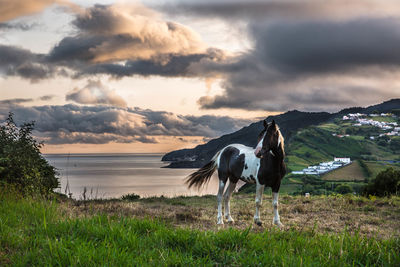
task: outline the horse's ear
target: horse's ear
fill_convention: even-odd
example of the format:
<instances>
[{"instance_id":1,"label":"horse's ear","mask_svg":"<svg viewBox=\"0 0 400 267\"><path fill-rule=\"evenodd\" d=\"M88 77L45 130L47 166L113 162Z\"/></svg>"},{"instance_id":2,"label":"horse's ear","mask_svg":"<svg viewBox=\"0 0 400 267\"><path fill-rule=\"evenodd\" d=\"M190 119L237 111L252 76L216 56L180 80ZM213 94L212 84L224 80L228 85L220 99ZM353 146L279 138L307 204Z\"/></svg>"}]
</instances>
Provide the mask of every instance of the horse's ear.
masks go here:
<instances>
[{"instance_id":1,"label":"horse's ear","mask_svg":"<svg viewBox=\"0 0 400 267\"><path fill-rule=\"evenodd\" d=\"M268 124L266 120L266 118L263 122L264 128L267 128Z\"/></svg>"},{"instance_id":2,"label":"horse's ear","mask_svg":"<svg viewBox=\"0 0 400 267\"><path fill-rule=\"evenodd\" d=\"M271 126L275 128L276 126L275 120L272 120L272 122Z\"/></svg>"}]
</instances>

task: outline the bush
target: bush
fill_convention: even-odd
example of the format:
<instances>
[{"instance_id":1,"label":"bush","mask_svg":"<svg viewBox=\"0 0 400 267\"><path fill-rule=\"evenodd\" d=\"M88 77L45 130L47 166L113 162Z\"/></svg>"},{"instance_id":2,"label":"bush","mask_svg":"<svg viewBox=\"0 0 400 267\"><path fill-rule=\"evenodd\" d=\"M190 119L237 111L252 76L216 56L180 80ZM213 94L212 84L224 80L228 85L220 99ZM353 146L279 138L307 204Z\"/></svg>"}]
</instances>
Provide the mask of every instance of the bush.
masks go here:
<instances>
[{"instance_id":1,"label":"bush","mask_svg":"<svg viewBox=\"0 0 400 267\"><path fill-rule=\"evenodd\" d=\"M19 190L26 192L38 192L42 194L47 194L60 185L57 177L55 168L48 163L42 156L40 152L42 144L38 142L32 137L32 133L34 126L34 122L29 123L25 123L19 128L13 120L13 114L10 113L4 124L0 125L0 181L15 185Z\"/></svg>"},{"instance_id":2,"label":"bush","mask_svg":"<svg viewBox=\"0 0 400 267\"><path fill-rule=\"evenodd\" d=\"M123 200L131 201L140 199L140 196L134 193L132 193L124 195L120 198Z\"/></svg>"},{"instance_id":3,"label":"bush","mask_svg":"<svg viewBox=\"0 0 400 267\"><path fill-rule=\"evenodd\" d=\"M365 195L371 195L382 196L396 194L397 196L400 192L400 171L396 170L392 168L388 168L378 174L374 180L373 180L364 188L363 193Z\"/></svg>"},{"instance_id":4,"label":"bush","mask_svg":"<svg viewBox=\"0 0 400 267\"><path fill-rule=\"evenodd\" d=\"M353 188L350 185L346 184L342 184L338 185L335 189L335 193L336 192L340 194L346 194L351 193L353 192Z\"/></svg>"}]
</instances>

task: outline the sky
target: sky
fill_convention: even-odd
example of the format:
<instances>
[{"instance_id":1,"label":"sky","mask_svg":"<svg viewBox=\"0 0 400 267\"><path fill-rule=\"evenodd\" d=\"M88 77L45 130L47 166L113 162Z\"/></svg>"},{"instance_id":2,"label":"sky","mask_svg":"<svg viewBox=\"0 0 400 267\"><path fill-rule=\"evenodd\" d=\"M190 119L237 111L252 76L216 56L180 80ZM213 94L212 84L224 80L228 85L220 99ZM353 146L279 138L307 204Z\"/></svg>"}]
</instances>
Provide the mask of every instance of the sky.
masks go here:
<instances>
[{"instance_id":1,"label":"sky","mask_svg":"<svg viewBox=\"0 0 400 267\"><path fill-rule=\"evenodd\" d=\"M218 136L233 132L264 117L292 110L334 112L347 107L376 104L400 96L400 6L397 0L249 0L220 0L128 1L94 0L0 0L0 121L4 121L11 110L17 123L36 121L34 136L45 142L43 153L164 152L198 145Z\"/></svg>"}]
</instances>

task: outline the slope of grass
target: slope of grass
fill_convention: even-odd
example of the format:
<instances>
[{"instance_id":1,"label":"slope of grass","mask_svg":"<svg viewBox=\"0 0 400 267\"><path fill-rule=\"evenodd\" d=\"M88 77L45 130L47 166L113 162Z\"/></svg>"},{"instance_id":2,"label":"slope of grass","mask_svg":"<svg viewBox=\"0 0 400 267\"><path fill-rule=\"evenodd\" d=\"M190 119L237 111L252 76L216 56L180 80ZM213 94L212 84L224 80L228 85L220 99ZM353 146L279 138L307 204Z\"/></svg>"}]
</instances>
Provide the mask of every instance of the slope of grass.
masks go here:
<instances>
[{"instance_id":1,"label":"slope of grass","mask_svg":"<svg viewBox=\"0 0 400 267\"><path fill-rule=\"evenodd\" d=\"M373 157L378 160L387 159L395 159L399 157L387 147L379 146L377 142L366 139L365 136L369 137L369 131L376 131L375 127L368 126L358 127L353 127L348 123L338 122L336 123L327 123L316 126L309 127L298 132L288 141L286 148L287 160L287 165L290 171L300 170L307 166L317 164L321 162L333 160L333 157L350 157L353 161L354 159L369 158ZM344 134L348 128L353 132L349 137L340 138L331 134L338 133Z\"/></svg>"},{"instance_id":2,"label":"slope of grass","mask_svg":"<svg viewBox=\"0 0 400 267\"><path fill-rule=\"evenodd\" d=\"M185 265L191 266L196 265L267 265L282 266L305 265L309 266L400 265L400 257L398 253L400 242L398 237L383 239L372 236L367 237L357 231L353 235L344 229L334 234L321 233L316 223L310 230L291 228L282 231L274 228L255 231L248 227L242 230L228 227L222 230L210 230L202 231L194 229L175 227L160 217L139 218L133 213L120 214L121 209L109 212L106 203L131 204L123 201L86 202L81 206L77 201L67 205L53 201L31 198L23 199L17 196L1 193L0 198L0 265L7 266L91 266L106 265L110 266ZM165 209L165 199L153 199L153 202L139 201L133 203L144 205L152 205L156 202L160 213L170 214L171 210ZM178 198L177 201L184 203L198 202L200 207L208 205L209 197L203 198ZM308 212L308 199L303 206L297 205L292 208L299 214ZM362 207L369 207L369 200L362 200ZM342 203L348 206L350 202L338 199L335 203ZM82 212L77 214L70 210L81 207ZM390 205L398 205L396 198L394 202L389 200ZM380 208L371 205L369 212ZM388 205L388 200L383 200L383 206ZM292 200L282 199L283 204Z\"/></svg>"},{"instance_id":3,"label":"slope of grass","mask_svg":"<svg viewBox=\"0 0 400 267\"><path fill-rule=\"evenodd\" d=\"M366 178L364 173L358 161L355 161L350 164L346 166L332 171L322 176L322 179L327 180L342 180L340 181L346 180L353 181L351 180L362 181Z\"/></svg>"}]
</instances>

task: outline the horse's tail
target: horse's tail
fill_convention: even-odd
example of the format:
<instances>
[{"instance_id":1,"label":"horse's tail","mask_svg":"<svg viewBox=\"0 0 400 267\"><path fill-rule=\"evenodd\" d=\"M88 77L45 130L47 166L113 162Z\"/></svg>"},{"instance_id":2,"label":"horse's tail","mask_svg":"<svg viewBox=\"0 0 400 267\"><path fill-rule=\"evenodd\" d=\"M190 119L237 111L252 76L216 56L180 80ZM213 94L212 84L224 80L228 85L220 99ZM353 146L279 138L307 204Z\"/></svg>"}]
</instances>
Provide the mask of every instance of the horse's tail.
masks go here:
<instances>
[{"instance_id":1,"label":"horse's tail","mask_svg":"<svg viewBox=\"0 0 400 267\"><path fill-rule=\"evenodd\" d=\"M218 166L217 160L222 150L219 150L210 161L201 168L195 172L191 174L186 178L185 182L188 186L189 189L193 186L197 187L199 189L204 185L208 183L213 173L214 173Z\"/></svg>"}]
</instances>

